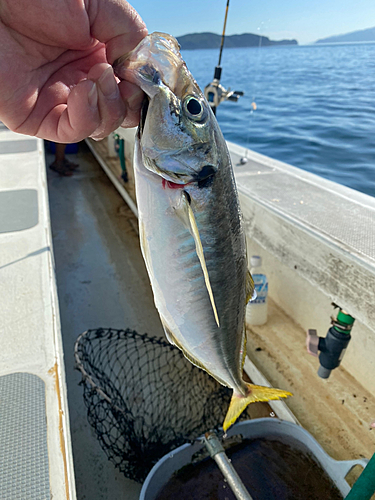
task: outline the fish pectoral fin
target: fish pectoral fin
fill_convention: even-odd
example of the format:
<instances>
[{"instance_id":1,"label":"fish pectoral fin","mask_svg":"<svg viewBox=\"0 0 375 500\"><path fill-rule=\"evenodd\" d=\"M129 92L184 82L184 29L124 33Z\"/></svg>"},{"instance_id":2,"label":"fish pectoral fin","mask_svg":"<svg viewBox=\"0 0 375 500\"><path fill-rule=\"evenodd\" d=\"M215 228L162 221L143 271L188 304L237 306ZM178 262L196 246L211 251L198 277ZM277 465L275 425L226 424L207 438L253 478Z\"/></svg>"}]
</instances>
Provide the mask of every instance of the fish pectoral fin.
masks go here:
<instances>
[{"instance_id":1,"label":"fish pectoral fin","mask_svg":"<svg viewBox=\"0 0 375 500\"><path fill-rule=\"evenodd\" d=\"M290 396L292 396L292 393L283 390L270 387L259 386L251 384L246 384L247 388L249 392L247 396L243 396L235 392L233 393L231 401L223 424L223 428L225 432L230 426L234 424L237 419L250 403L259 402L266 402L272 400L276 400Z\"/></svg>"},{"instance_id":2,"label":"fish pectoral fin","mask_svg":"<svg viewBox=\"0 0 375 500\"><path fill-rule=\"evenodd\" d=\"M199 232L193 211L188 197L189 195L183 191L182 193L182 197L188 216L190 230L194 240L197 254L203 273L206 287L210 300L216 323L219 329L220 327L220 323L211 285L207 268L203 250L203 246L200 237Z\"/></svg>"},{"instance_id":3,"label":"fish pectoral fin","mask_svg":"<svg viewBox=\"0 0 375 500\"><path fill-rule=\"evenodd\" d=\"M247 270L246 283L246 304L250 301L255 299L257 296L253 279L249 270Z\"/></svg>"}]
</instances>

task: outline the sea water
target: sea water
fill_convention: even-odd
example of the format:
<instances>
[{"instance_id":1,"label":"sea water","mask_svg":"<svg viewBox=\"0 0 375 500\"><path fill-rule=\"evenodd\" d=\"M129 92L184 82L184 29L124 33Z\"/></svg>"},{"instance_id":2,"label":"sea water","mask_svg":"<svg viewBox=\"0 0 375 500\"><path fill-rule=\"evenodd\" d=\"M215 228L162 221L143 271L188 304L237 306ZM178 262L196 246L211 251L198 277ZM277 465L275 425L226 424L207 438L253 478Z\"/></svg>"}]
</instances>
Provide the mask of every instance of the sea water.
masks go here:
<instances>
[{"instance_id":1,"label":"sea water","mask_svg":"<svg viewBox=\"0 0 375 500\"><path fill-rule=\"evenodd\" d=\"M346 44L224 49L221 65L223 69L221 83L226 87L246 92L237 102L224 102L218 108L217 117L225 138L232 142L368 194L375 197L375 43L360 44ZM219 53L216 49L181 52L190 70L202 88L212 80ZM252 110L252 102L256 103L257 110Z\"/></svg>"}]
</instances>

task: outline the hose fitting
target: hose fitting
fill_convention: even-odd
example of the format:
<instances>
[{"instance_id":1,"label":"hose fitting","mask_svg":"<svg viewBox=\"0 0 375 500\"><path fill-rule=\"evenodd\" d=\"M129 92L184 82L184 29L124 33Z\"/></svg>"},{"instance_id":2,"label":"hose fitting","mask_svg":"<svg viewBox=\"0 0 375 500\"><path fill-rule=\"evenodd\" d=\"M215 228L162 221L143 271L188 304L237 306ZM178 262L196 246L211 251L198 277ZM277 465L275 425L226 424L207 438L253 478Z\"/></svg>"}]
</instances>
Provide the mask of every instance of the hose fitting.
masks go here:
<instances>
[{"instance_id":1,"label":"hose fitting","mask_svg":"<svg viewBox=\"0 0 375 500\"><path fill-rule=\"evenodd\" d=\"M318 375L322 378L327 379L330 375L332 370L338 367L342 360L351 337L351 332L355 319L351 315L339 308L339 310L336 318L332 317L331 322L332 326L328 331L325 338L317 336L317 331L312 329L308 330L306 342L308 352L317 357L320 350L319 358L320 366L318 370ZM335 308L339 306L333 304Z\"/></svg>"}]
</instances>

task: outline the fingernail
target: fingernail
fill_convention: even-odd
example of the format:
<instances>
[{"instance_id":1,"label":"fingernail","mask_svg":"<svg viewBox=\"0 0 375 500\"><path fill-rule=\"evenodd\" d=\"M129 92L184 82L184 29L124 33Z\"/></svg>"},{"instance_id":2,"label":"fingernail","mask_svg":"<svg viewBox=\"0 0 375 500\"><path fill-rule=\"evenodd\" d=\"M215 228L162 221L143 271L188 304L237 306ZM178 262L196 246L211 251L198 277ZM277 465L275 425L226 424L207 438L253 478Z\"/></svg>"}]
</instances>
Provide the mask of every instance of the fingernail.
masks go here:
<instances>
[{"instance_id":1,"label":"fingernail","mask_svg":"<svg viewBox=\"0 0 375 500\"><path fill-rule=\"evenodd\" d=\"M98 97L97 87L95 82L92 82L93 84L92 88L88 94L88 101L90 106L93 107L97 107Z\"/></svg>"},{"instance_id":2,"label":"fingernail","mask_svg":"<svg viewBox=\"0 0 375 500\"><path fill-rule=\"evenodd\" d=\"M115 96L118 92L118 88L114 75L112 67L108 67L101 76L98 81L99 85L100 88L103 94L107 97Z\"/></svg>"}]
</instances>

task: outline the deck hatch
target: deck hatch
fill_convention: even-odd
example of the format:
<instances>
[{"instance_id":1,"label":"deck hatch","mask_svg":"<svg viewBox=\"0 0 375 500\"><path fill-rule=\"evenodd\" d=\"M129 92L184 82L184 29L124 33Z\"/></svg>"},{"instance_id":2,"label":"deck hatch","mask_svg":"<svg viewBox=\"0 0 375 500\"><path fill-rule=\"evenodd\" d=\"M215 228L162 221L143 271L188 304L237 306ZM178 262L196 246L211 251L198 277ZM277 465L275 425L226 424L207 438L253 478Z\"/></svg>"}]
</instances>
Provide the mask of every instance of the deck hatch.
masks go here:
<instances>
[{"instance_id":1,"label":"deck hatch","mask_svg":"<svg viewBox=\"0 0 375 500\"><path fill-rule=\"evenodd\" d=\"M0 377L0 499L5 500L50 500L49 470L47 440L47 429L45 403L45 384L39 377L28 373L15 373Z\"/></svg>"},{"instance_id":2,"label":"deck hatch","mask_svg":"<svg viewBox=\"0 0 375 500\"><path fill-rule=\"evenodd\" d=\"M21 153L32 152L37 151L37 139L26 139L22 140L0 141L0 154L16 154Z\"/></svg>"},{"instance_id":3,"label":"deck hatch","mask_svg":"<svg viewBox=\"0 0 375 500\"><path fill-rule=\"evenodd\" d=\"M12 190L0 192L0 233L19 231L34 227L38 222L38 194L36 189L22 189L20 190Z\"/></svg>"}]
</instances>

